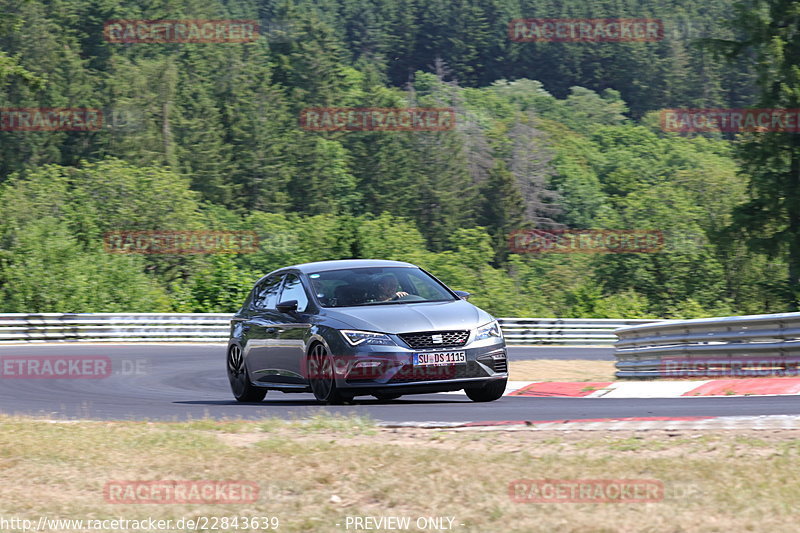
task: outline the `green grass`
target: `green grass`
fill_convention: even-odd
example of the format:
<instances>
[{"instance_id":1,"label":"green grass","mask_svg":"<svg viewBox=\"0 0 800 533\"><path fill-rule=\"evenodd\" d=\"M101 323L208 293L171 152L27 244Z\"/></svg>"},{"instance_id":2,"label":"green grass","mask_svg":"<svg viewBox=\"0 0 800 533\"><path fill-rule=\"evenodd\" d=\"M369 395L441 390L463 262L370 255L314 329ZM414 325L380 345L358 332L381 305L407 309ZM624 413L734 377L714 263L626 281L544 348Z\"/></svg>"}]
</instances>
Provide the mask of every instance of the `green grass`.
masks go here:
<instances>
[{"instance_id":1,"label":"green grass","mask_svg":"<svg viewBox=\"0 0 800 533\"><path fill-rule=\"evenodd\" d=\"M178 423L96 422L61 424L32 419L0 417L0 516L80 518L164 518L270 515L281 517L280 532L342 532L345 516L455 516L458 532L621 532L654 531L683 532L794 531L800 486L796 481L800 444L798 431L730 432L579 432L503 431L481 432L382 428L369 418L318 416L305 420L199 420ZM103 485L112 480L234 480L258 482L261 496L256 504L193 504L129 505L107 503L103 497ZM509 485L514 479L652 479L664 483L664 500L645 504L555 503L515 503L508 497Z\"/></svg>"}]
</instances>

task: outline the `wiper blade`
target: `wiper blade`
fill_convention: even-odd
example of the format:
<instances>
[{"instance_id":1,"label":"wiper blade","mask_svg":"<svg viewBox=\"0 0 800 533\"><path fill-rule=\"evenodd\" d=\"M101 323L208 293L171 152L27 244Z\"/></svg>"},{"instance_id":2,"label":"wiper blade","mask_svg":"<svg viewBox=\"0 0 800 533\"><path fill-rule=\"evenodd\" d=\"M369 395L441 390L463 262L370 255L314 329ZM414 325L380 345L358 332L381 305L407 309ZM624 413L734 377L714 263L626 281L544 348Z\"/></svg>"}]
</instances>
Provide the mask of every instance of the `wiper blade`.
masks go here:
<instances>
[{"instance_id":1,"label":"wiper blade","mask_svg":"<svg viewBox=\"0 0 800 533\"><path fill-rule=\"evenodd\" d=\"M382 302L369 302L358 304L353 304L353 306L360 306L381 305L401 304L406 303L414 303L416 302L398 301L386 301Z\"/></svg>"},{"instance_id":2,"label":"wiper blade","mask_svg":"<svg viewBox=\"0 0 800 533\"><path fill-rule=\"evenodd\" d=\"M374 302L369 302L358 304L354 304L351 306L362 306L379 305L402 304L430 303L437 302L444 302L457 301L455 300L393 300L392 301Z\"/></svg>"}]
</instances>

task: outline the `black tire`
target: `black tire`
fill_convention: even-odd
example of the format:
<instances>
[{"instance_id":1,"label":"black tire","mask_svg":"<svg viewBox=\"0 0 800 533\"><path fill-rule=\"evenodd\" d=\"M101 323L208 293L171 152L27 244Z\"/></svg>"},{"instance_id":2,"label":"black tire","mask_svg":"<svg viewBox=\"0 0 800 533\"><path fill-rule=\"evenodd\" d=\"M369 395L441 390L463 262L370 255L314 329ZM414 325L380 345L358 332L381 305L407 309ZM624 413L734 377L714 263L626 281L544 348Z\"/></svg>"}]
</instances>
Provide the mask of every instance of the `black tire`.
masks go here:
<instances>
[{"instance_id":1,"label":"black tire","mask_svg":"<svg viewBox=\"0 0 800 533\"><path fill-rule=\"evenodd\" d=\"M318 343L312 346L308 356L308 372L309 384L316 399L322 403L332 405L338 405L352 400L352 396L348 396L343 394L337 389L333 369L333 362L324 345Z\"/></svg>"},{"instance_id":2,"label":"black tire","mask_svg":"<svg viewBox=\"0 0 800 533\"><path fill-rule=\"evenodd\" d=\"M267 389L259 388L252 385L249 378L245 361L241 349L238 345L233 345L228 349L227 362L227 370L232 392L237 401L250 403L255 402L261 402L267 394Z\"/></svg>"},{"instance_id":3,"label":"black tire","mask_svg":"<svg viewBox=\"0 0 800 533\"><path fill-rule=\"evenodd\" d=\"M384 401L390 401L395 400L401 397L403 395L401 394L387 394L379 393L377 394L373 394L373 395L377 400Z\"/></svg>"},{"instance_id":4,"label":"black tire","mask_svg":"<svg viewBox=\"0 0 800 533\"><path fill-rule=\"evenodd\" d=\"M493 381L480 388L470 389L465 389L465 393L472 401L479 402L487 402L494 401L502 397L505 391L507 384L507 379Z\"/></svg>"}]
</instances>

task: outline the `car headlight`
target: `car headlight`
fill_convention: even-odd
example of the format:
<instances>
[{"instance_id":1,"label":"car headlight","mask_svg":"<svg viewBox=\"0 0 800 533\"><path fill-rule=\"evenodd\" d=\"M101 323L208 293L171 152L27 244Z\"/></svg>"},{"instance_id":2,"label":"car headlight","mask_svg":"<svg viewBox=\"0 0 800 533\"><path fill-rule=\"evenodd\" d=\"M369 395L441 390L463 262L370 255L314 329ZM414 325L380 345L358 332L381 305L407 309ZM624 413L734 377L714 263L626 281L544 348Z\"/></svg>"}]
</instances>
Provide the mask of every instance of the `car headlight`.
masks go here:
<instances>
[{"instance_id":1,"label":"car headlight","mask_svg":"<svg viewBox=\"0 0 800 533\"><path fill-rule=\"evenodd\" d=\"M502 338L502 332L500 328L499 323L495 320L485 325L478 327L475 339L477 341L493 337Z\"/></svg>"},{"instance_id":2,"label":"car headlight","mask_svg":"<svg viewBox=\"0 0 800 533\"><path fill-rule=\"evenodd\" d=\"M388 335L374 332L353 330L340 330L345 339L352 345L370 344L371 345L397 345Z\"/></svg>"}]
</instances>

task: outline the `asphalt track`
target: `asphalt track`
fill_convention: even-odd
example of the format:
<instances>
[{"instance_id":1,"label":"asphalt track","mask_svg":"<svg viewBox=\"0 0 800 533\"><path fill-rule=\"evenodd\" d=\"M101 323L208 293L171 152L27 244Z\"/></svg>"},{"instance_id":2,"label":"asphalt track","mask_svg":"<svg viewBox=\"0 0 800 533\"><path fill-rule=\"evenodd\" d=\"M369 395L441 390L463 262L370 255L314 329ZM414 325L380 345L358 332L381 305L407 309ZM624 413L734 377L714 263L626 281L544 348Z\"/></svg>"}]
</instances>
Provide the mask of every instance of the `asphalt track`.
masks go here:
<instances>
[{"instance_id":1,"label":"asphalt track","mask_svg":"<svg viewBox=\"0 0 800 533\"><path fill-rule=\"evenodd\" d=\"M108 356L112 363L112 374L101 379L23 379L0 375L0 413L39 416L55 419L164 420L183 420L210 417L218 419L304 418L320 412L366 415L383 422L465 422L472 421L593 419L604 418L763 415L800 415L800 401L797 396L723 397L661 399L547 398L505 397L495 402L484 404L473 403L461 394L407 396L391 402L381 403L366 397L346 406L319 406L310 394L287 394L270 392L264 402L257 404L239 404L232 399L225 373L223 345L100 345L54 344L0 346L0 358L12 356ZM576 355L603 356L597 352L608 348L525 348L512 350L513 358L552 358L553 352L573 355L563 359L574 359Z\"/></svg>"}]
</instances>

